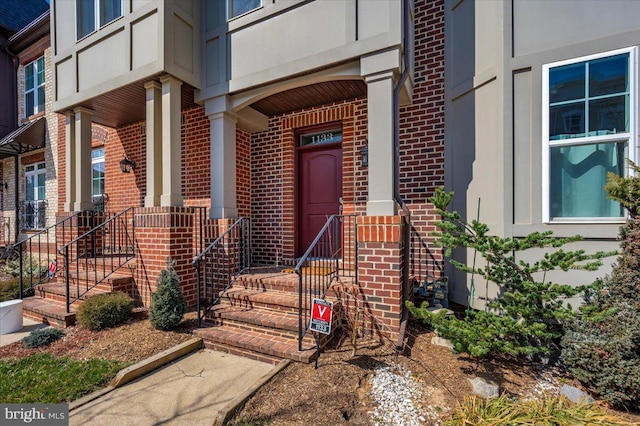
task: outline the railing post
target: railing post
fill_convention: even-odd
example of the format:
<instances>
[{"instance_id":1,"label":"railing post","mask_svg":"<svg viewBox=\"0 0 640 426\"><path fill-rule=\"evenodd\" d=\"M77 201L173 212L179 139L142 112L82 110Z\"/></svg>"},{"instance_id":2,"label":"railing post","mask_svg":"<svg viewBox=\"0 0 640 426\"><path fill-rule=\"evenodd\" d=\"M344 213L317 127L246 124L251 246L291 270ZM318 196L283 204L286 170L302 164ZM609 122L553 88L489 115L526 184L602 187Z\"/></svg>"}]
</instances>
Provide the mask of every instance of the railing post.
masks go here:
<instances>
[{"instance_id":1,"label":"railing post","mask_svg":"<svg viewBox=\"0 0 640 426\"><path fill-rule=\"evenodd\" d=\"M70 284L69 279L70 281L69 266L69 246L66 246L65 249L65 275L66 297L66 312L70 314Z\"/></svg>"},{"instance_id":2,"label":"railing post","mask_svg":"<svg viewBox=\"0 0 640 426\"><path fill-rule=\"evenodd\" d=\"M22 244L18 244L19 266L19 299L23 298L24 285L23 280L23 257Z\"/></svg>"},{"instance_id":3,"label":"railing post","mask_svg":"<svg viewBox=\"0 0 640 426\"><path fill-rule=\"evenodd\" d=\"M197 323L197 327L201 326L200 304L201 294L201 279L200 264L199 260L195 262L196 274L196 301Z\"/></svg>"}]
</instances>

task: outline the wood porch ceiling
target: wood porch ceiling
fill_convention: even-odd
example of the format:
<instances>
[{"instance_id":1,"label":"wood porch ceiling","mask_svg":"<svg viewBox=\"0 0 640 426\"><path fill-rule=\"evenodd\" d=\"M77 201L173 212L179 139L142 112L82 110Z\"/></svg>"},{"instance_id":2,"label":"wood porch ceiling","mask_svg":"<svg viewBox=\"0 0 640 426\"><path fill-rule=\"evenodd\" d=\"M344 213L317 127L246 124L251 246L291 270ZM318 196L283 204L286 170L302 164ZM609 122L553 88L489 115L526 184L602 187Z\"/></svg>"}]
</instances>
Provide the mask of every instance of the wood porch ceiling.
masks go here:
<instances>
[{"instance_id":1,"label":"wood porch ceiling","mask_svg":"<svg viewBox=\"0 0 640 426\"><path fill-rule=\"evenodd\" d=\"M270 96L252 104L251 107L260 112L268 116L278 115L284 113L345 100L354 99L359 97L366 96L366 83L361 80L342 80L338 81L323 82L284 91Z\"/></svg>"}]
</instances>

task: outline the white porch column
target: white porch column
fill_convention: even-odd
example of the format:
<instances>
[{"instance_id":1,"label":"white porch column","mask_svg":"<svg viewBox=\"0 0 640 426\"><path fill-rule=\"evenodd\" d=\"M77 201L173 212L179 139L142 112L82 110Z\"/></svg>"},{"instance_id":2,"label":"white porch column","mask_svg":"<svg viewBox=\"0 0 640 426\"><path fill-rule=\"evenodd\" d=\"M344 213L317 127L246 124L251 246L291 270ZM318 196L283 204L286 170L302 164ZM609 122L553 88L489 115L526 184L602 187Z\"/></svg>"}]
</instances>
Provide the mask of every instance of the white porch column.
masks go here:
<instances>
[{"instance_id":1,"label":"white porch column","mask_svg":"<svg viewBox=\"0 0 640 426\"><path fill-rule=\"evenodd\" d=\"M146 194L144 202L145 207L159 206L163 188L162 157L162 144L163 140L162 135L163 120L162 113L162 85L156 81L146 82L144 86L146 90Z\"/></svg>"},{"instance_id":2,"label":"white porch column","mask_svg":"<svg viewBox=\"0 0 640 426\"><path fill-rule=\"evenodd\" d=\"M74 175L76 158L75 157L76 146L75 145L75 139L76 135L75 130L75 113L72 111L66 111L65 116L65 196L64 211L69 212L73 211L75 199L75 184L76 180Z\"/></svg>"},{"instance_id":3,"label":"white porch column","mask_svg":"<svg viewBox=\"0 0 640 426\"><path fill-rule=\"evenodd\" d=\"M160 197L160 206L183 206L182 188L181 133L181 89L182 81L168 75L166 75L160 78L162 85L162 193Z\"/></svg>"},{"instance_id":4,"label":"white porch column","mask_svg":"<svg viewBox=\"0 0 640 426\"><path fill-rule=\"evenodd\" d=\"M384 216L396 214L396 204L394 200L394 166L393 121L394 117L393 104L394 72L387 71L366 76L365 81L367 85L368 129L368 189L367 216Z\"/></svg>"},{"instance_id":5,"label":"white porch column","mask_svg":"<svg viewBox=\"0 0 640 426\"><path fill-rule=\"evenodd\" d=\"M74 109L75 117L75 156L75 163L71 169L75 183L75 194L73 206L73 211L80 211L93 209L91 194L92 175L91 174L91 144L92 134L91 127L93 111L82 107L78 107Z\"/></svg>"},{"instance_id":6,"label":"white porch column","mask_svg":"<svg viewBox=\"0 0 640 426\"><path fill-rule=\"evenodd\" d=\"M236 190L236 118L227 112L218 112L208 115L210 122L211 179L211 218L234 218L238 217Z\"/></svg>"}]
</instances>

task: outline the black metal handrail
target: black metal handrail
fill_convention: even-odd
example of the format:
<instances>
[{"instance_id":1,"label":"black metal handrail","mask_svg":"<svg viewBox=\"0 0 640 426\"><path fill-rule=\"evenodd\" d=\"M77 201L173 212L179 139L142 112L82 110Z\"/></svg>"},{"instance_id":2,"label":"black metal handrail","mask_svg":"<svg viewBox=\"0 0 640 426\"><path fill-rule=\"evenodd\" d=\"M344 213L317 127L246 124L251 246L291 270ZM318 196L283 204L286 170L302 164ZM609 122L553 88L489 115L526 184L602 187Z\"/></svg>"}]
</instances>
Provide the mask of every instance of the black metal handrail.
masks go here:
<instances>
[{"instance_id":1,"label":"black metal handrail","mask_svg":"<svg viewBox=\"0 0 640 426\"><path fill-rule=\"evenodd\" d=\"M410 256L409 271L413 282L423 283L424 282L432 282L442 277L444 268L441 260L436 259L426 243L415 228L411 225L410 242Z\"/></svg>"},{"instance_id":2,"label":"black metal handrail","mask_svg":"<svg viewBox=\"0 0 640 426\"><path fill-rule=\"evenodd\" d=\"M79 212L75 213L38 232L15 243L6 247L2 257L11 258L15 258L19 263L19 298L22 299L27 291L31 290L37 285L53 277L53 273L49 276L46 272L53 261L57 263L56 256L56 241L59 240L65 241L72 236L74 231L77 232L77 227L73 225L72 221L78 216ZM49 237L53 230L55 230L55 238L52 242ZM25 257L26 252L30 254L25 265ZM29 284L25 289L25 282ZM25 266L28 268L25 272Z\"/></svg>"},{"instance_id":3,"label":"black metal handrail","mask_svg":"<svg viewBox=\"0 0 640 426\"><path fill-rule=\"evenodd\" d=\"M218 303L225 292L234 284L238 277L251 268L250 249L250 218L239 218L224 232L219 236L193 260L192 264L196 270L197 297L196 301L197 317L197 324L200 328L202 320L213 307Z\"/></svg>"},{"instance_id":4,"label":"black metal handrail","mask_svg":"<svg viewBox=\"0 0 640 426\"><path fill-rule=\"evenodd\" d=\"M98 225L61 247L58 251L64 258L66 293L66 308L69 313L71 305L123 266L131 259L135 257L135 248L134 207L130 207L119 213L95 212L89 214L88 219L93 223L100 221ZM71 268L73 264L76 275L75 282L75 296L71 298ZM81 280L84 284L81 289ZM80 266L84 267L82 273Z\"/></svg>"},{"instance_id":5,"label":"black metal handrail","mask_svg":"<svg viewBox=\"0 0 640 426\"><path fill-rule=\"evenodd\" d=\"M299 284L299 302L298 349L302 351L302 342L309 328L312 302L314 298L324 298L333 280L339 277L353 277L356 284L358 279L357 215L331 215L307 250L298 262L294 270L298 276Z\"/></svg>"}]
</instances>

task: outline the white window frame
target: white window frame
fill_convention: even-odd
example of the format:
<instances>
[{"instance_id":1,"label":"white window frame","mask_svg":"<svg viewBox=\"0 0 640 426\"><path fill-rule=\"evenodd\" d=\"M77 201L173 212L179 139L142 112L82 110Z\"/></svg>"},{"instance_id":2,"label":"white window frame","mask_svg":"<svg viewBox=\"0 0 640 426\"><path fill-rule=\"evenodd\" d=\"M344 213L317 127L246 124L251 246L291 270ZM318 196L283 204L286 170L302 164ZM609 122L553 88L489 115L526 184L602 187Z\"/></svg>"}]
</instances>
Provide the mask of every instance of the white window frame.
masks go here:
<instances>
[{"instance_id":1,"label":"white window frame","mask_svg":"<svg viewBox=\"0 0 640 426\"><path fill-rule=\"evenodd\" d=\"M246 11L242 13L235 16L232 16L232 3L236 0L227 0L226 3L226 8L227 8L226 12L227 20L229 21L246 15L257 10L262 8L263 6L263 0L259 0L260 4L256 7L252 9Z\"/></svg>"},{"instance_id":2,"label":"white window frame","mask_svg":"<svg viewBox=\"0 0 640 426\"><path fill-rule=\"evenodd\" d=\"M99 194L97 194L93 193L94 185L93 186L95 179L93 176L93 166L96 164L105 163L105 160L104 147L99 147L101 148L94 148L91 153L98 151L98 150L102 150L102 155L100 156L94 157L92 154L92 176L91 183L92 197L101 196L105 195L104 194L104 188L105 176L102 177L103 185L103 192Z\"/></svg>"},{"instance_id":3,"label":"white window frame","mask_svg":"<svg viewBox=\"0 0 640 426\"><path fill-rule=\"evenodd\" d=\"M46 200L46 163L44 162L35 163L29 164L25 166L25 201L42 201ZM40 174L44 175L45 179L45 189L44 198L38 198L37 182L37 178ZM33 195L33 199L28 199L28 195L26 191L26 182L30 176L34 177L36 184L34 188L35 193L31 195ZM27 170L32 167L33 167L33 170Z\"/></svg>"},{"instance_id":4,"label":"white window frame","mask_svg":"<svg viewBox=\"0 0 640 426\"><path fill-rule=\"evenodd\" d=\"M551 63L542 66L542 209L543 223L619 223L624 221L624 217L597 218L590 217L554 218L550 217L550 186L551 182L550 157L550 151L552 147L565 146L590 145L598 143L611 143L627 141L628 151L628 158L636 163L637 135L636 127L637 123L636 117L638 96L636 92L638 71L637 56L637 48L629 47ZM618 55L629 54L629 132L596 136L589 136L556 140L550 140L549 133L549 70L560 66L579 63ZM627 174L632 172L627 167Z\"/></svg>"},{"instance_id":5,"label":"white window frame","mask_svg":"<svg viewBox=\"0 0 640 426\"><path fill-rule=\"evenodd\" d=\"M93 34L102 28L123 17L124 15L124 0L118 0L120 3L120 8L121 14L112 20L100 25L100 3L106 0L93 0L94 6L94 12L93 21L94 23L93 30L89 31L88 33L81 36L78 33L78 22L79 12L78 3L76 0L76 8L75 13L76 23L75 27L76 37L76 41L79 41Z\"/></svg>"},{"instance_id":6,"label":"white window frame","mask_svg":"<svg viewBox=\"0 0 640 426\"><path fill-rule=\"evenodd\" d=\"M41 71L38 62L42 59L42 72L46 72L45 69L46 68L45 63L44 54L35 60L24 66L24 108L25 117L42 112L45 110L46 100L45 92L43 89L42 110L39 109L39 101L38 94L41 87L44 89L46 86L46 74L42 84L38 84L37 77L38 79L38 73ZM27 78L29 67L32 67L33 88L27 90ZM33 114L27 112L29 108L28 106L27 95L33 92L34 96L33 101Z\"/></svg>"}]
</instances>

